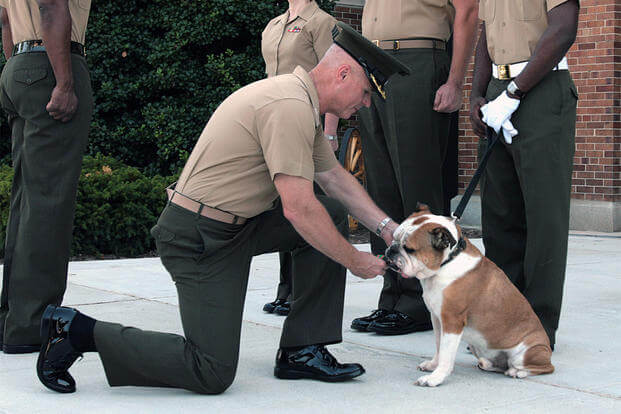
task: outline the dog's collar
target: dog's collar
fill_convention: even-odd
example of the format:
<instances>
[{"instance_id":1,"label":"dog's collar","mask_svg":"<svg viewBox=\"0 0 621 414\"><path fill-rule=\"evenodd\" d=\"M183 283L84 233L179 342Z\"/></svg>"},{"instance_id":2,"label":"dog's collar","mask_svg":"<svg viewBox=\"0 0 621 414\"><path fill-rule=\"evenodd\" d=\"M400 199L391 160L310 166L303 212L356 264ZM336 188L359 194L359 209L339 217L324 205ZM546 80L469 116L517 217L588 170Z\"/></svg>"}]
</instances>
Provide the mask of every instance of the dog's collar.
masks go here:
<instances>
[{"instance_id":1,"label":"dog's collar","mask_svg":"<svg viewBox=\"0 0 621 414\"><path fill-rule=\"evenodd\" d=\"M460 253L466 248L466 243L465 238L461 237L456 245L456 246L450 253L448 257L440 266L441 267L445 265L451 261Z\"/></svg>"}]
</instances>

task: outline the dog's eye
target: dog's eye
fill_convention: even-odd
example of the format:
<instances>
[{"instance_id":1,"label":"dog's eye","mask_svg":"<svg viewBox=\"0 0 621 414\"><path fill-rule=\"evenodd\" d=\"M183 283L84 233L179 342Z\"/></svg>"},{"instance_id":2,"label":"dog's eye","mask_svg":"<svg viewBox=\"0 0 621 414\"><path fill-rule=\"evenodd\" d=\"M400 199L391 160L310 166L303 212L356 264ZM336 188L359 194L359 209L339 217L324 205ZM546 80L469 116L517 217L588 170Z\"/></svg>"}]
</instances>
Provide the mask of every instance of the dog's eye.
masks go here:
<instances>
[{"instance_id":1,"label":"dog's eye","mask_svg":"<svg viewBox=\"0 0 621 414\"><path fill-rule=\"evenodd\" d=\"M415 249L411 248L406 245L403 247L405 252L409 254L414 253L415 251Z\"/></svg>"}]
</instances>

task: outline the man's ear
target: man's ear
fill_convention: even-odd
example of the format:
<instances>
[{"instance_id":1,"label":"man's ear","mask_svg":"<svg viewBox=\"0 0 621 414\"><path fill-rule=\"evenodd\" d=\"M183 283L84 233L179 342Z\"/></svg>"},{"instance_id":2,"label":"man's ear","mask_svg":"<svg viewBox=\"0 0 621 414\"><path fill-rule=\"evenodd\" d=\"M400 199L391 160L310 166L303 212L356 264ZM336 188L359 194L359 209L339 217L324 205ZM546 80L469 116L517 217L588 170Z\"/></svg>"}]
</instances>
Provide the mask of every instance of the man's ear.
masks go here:
<instances>
[{"instance_id":1,"label":"man's ear","mask_svg":"<svg viewBox=\"0 0 621 414\"><path fill-rule=\"evenodd\" d=\"M351 66L347 64L342 64L342 65L338 67L337 74L339 80L341 81L348 77L351 73Z\"/></svg>"},{"instance_id":2,"label":"man's ear","mask_svg":"<svg viewBox=\"0 0 621 414\"><path fill-rule=\"evenodd\" d=\"M449 230L444 227L440 226L433 229L430 233L431 239L431 243L434 248L438 250L443 250L450 246L451 247L455 245L456 241L450 233Z\"/></svg>"}]
</instances>

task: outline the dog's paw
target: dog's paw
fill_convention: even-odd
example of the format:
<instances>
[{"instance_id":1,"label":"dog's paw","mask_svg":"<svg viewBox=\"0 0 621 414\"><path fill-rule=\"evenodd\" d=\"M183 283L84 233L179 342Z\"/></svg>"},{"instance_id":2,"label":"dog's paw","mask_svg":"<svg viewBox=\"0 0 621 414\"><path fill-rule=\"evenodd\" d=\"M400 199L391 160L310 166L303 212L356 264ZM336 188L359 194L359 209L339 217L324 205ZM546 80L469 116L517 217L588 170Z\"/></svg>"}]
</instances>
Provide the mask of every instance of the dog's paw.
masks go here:
<instances>
[{"instance_id":1,"label":"dog's paw","mask_svg":"<svg viewBox=\"0 0 621 414\"><path fill-rule=\"evenodd\" d=\"M422 386L435 387L443 383L445 377L441 375L433 374L434 373L431 374L422 376L416 380L415 385Z\"/></svg>"},{"instance_id":2,"label":"dog's paw","mask_svg":"<svg viewBox=\"0 0 621 414\"><path fill-rule=\"evenodd\" d=\"M434 371L437 367L438 363L437 363L434 358L433 360L428 360L423 362L418 365L418 370L423 371L429 372Z\"/></svg>"},{"instance_id":3,"label":"dog's paw","mask_svg":"<svg viewBox=\"0 0 621 414\"><path fill-rule=\"evenodd\" d=\"M510 368L503 373L506 375L515 378L524 378L528 376L528 371L524 370L520 370L514 367Z\"/></svg>"}]
</instances>

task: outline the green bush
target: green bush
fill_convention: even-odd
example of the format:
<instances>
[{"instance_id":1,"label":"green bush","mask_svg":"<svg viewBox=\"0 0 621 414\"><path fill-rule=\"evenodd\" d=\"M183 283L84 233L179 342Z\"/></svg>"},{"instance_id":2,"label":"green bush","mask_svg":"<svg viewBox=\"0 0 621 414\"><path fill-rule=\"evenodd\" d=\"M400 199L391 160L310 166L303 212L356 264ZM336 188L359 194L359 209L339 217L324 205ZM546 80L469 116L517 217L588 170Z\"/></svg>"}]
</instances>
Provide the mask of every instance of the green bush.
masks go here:
<instances>
[{"instance_id":1,"label":"green bush","mask_svg":"<svg viewBox=\"0 0 621 414\"><path fill-rule=\"evenodd\" d=\"M94 157L85 157L79 183L73 235L72 255L89 255L112 254L116 256L135 256L145 254L155 249L154 243L149 231L156 222L166 202L165 188L177 178L157 176L147 177L135 167L129 167L110 157L98 155Z\"/></svg>"},{"instance_id":2,"label":"green bush","mask_svg":"<svg viewBox=\"0 0 621 414\"><path fill-rule=\"evenodd\" d=\"M224 98L240 87L264 77L264 65L260 51L260 35L268 21L286 10L288 1L208 0L93 0L86 39L87 59L90 68L95 99L95 107L88 150L90 154L101 153L112 156L149 174L171 175L182 167L209 117ZM0 126L0 160L7 161L10 150L10 142L4 117ZM318 3L329 12L334 6L334 1L322 0Z\"/></svg>"},{"instance_id":3,"label":"green bush","mask_svg":"<svg viewBox=\"0 0 621 414\"><path fill-rule=\"evenodd\" d=\"M79 181L73 235L72 256L87 255L111 255L124 257L139 256L155 250L154 242L148 231L155 223L166 202L165 189L177 177L146 176L136 168L127 166L113 158L99 155L85 157ZM0 204L1 212L0 235L4 241L8 216L11 181L13 176L12 168L0 165ZM0 253L4 256L4 242Z\"/></svg>"}]
</instances>

